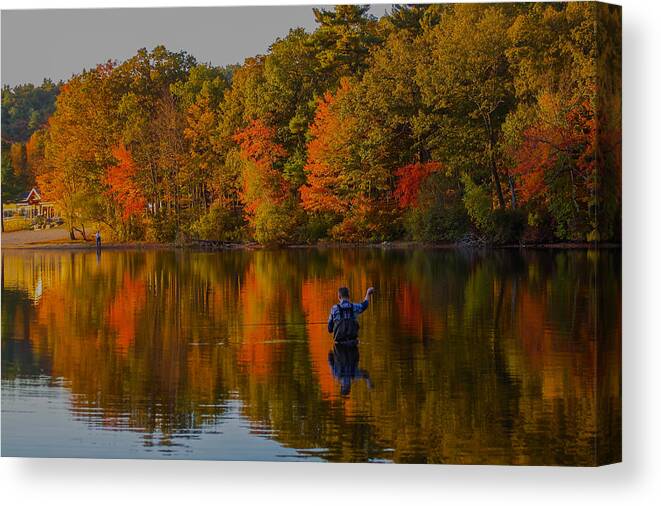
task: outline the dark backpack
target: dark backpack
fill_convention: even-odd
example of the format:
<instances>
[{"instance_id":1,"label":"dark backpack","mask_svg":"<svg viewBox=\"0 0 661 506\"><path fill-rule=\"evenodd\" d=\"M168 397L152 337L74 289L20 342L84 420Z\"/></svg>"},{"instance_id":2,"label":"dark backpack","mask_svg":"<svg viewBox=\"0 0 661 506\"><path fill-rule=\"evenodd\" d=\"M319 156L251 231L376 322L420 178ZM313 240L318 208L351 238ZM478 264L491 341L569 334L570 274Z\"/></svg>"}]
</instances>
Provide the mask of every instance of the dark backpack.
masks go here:
<instances>
[{"instance_id":1,"label":"dark backpack","mask_svg":"<svg viewBox=\"0 0 661 506\"><path fill-rule=\"evenodd\" d=\"M354 316L353 304L346 308L341 306L341 304L337 304L340 319L334 321L333 331L334 339L337 342L351 341L357 339L358 335L359 326L358 322Z\"/></svg>"}]
</instances>

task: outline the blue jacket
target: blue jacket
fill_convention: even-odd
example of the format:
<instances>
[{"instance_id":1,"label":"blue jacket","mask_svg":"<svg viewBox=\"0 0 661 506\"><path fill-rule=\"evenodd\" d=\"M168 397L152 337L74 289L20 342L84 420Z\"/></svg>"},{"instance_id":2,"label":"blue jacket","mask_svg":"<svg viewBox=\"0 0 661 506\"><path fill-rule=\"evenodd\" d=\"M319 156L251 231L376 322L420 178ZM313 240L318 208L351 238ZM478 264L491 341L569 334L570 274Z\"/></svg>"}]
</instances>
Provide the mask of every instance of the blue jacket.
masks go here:
<instances>
[{"instance_id":1,"label":"blue jacket","mask_svg":"<svg viewBox=\"0 0 661 506\"><path fill-rule=\"evenodd\" d=\"M368 300L364 300L363 302L359 303L352 303L346 300L344 300L338 304L341 304L343 308L348 308L349 306L353 306L353 311L354 317L359 314L363 312L368 308L369 302ZM328 321L328 332L333 334L334 322L340 320L339 310L336 303L331 309Z\"/></svg>"}]
</instances>

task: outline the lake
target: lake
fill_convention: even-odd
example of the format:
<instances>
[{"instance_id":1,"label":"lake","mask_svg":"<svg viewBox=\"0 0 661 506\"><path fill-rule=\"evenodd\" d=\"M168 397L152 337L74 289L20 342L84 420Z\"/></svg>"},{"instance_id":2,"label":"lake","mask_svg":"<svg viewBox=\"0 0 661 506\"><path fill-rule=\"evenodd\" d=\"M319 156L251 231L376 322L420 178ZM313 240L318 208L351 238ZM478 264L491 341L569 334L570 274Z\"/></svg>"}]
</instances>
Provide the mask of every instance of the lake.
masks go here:
<instances>
[{"instance_id":1,"label":"lake","mask_svg":"<svg viewBox=\"0 0 661 506\"><path fill-rule=\"evenodd\" d=\"M590 465L621 454L621 250L471 250L356 248L301 249L207 252L151 250L137 251L5 250L2 259L2 455L10 456L190 459L552 465ZM377 287L368 310L360 316L360 345L335 349L325 325L339 285L350 287L354 301L361 301L368 286Z\"/></svg>"}]
</instances>

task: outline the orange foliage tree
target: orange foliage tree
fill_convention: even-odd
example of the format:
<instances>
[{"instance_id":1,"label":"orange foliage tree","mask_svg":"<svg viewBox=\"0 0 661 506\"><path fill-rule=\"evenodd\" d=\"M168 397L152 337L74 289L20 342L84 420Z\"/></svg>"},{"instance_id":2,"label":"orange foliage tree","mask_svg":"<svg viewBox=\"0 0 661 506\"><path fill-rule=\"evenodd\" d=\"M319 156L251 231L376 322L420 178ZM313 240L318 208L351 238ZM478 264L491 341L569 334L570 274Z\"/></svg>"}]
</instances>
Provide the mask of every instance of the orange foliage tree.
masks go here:
<instances>
[{"instance_id":1,"label":"orange foliage tree","mask_svg":"<svg viewBox=\"0 0 661 506\"><path fill-rule=\"evenodd\" d=\"M113 156L117 159L117 164L106 169L105 176L103 181L107 186L107 194L118 205L122 224L126 226L131 218L139 216L144 212L146 205L146 198L142 189L136 180L136 176L138 169L130 152L123 143L112 149Z\"/></svg>"},{"instance_id":2,"label":"orange foliage tree","mask_svg":"<svg viewBox=\"0 0 661 506\"><path fill-rule=\"evenodd\" d=\"M335 105L349 93L349 83L344 79L335 95L328 92L319 100L314 120L310 128L310 135L311 139L308 145L308 158L305 167L308 182L300 189L302 204L305 210L315 212L322 212L343 213L348 209L351 202L346 196L350 181L348 172L343 170L351 156L351 148L352 144L351 129L353 122L352 118L343 118Z\"/></svg>"},{"instance_id":3,"label":"orange foliage tree","mask_svg":"<svg viewBox=\"0 0 661 506\"><path fill-rule=\"evenodd\" d=\"M390 171L383 161L372 156L375 150L367 140L369 126L357 119L352 88L347 79L342 79L335 95L327 92L318 103L314 119L309 131L308 155L305 170L307 180L300 190L302 207L326 225L334 225L329 232L334 238L348 241L381 240L392 235L391 227L396 218L394 214Z\"/></svg>"},{"instance_id":4,"label":"orange foliage tree","mask_svg":"<svg viewBox=\"0 0 661 506\"><path fill-rule=\"evenodd\" d=\"M44 160L45 154L45 146L47 131L48 130L42 129L34 132L26 144L26 152L27 164L31 175L34 179L45 170Z\"/></svg>"},{"instance_id":5,"label":"orange foliage tree","mask_svg":"<svg viewBox=\"0 0 661 506\"><path fill-rule=\"evenodd\" d=\"M62 87L57 100L55 113L49 118L44 146L44 157L38 183L44 197L57 203L68 226L71 240L75 238L74 231L78 230L85 239L85 223L106 221L107 202L103 201L103 178L106 167L114 162L111 149L117 143L116 112L114 108L117 98L116 83L113 79L114 64L108 63L74 77Z\"/></svg>"}]
</instances>

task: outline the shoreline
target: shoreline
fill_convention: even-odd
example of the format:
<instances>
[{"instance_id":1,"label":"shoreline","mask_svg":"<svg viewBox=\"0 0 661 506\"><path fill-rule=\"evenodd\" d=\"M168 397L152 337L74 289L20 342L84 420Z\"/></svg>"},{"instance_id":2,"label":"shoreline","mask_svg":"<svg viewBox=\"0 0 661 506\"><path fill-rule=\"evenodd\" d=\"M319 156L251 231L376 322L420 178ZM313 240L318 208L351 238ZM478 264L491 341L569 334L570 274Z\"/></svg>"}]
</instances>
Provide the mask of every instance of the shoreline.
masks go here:
<instances>
[{"instance_id":1,"label":"shoreline","mask_svg":"<svg viewBox=\"0 0 661 506\"><path fill-rule=\"evenodd\" d=\"M470 250L501 250L510 249L548 250L559 249L563 250L604 249L621 249L622 245L618 243L606 243L570 242L491 245L486 246L474 245L464 245L453 243L429 243L413 241L398 241L375 243L359 243L321 242L314 244L293 244L277 246L266 246L255 243L237 244L229 244L215 248L207 248L192 244L184 244L132 241L134 242L111 242L102 244L100 250L114 250L118 251L127 250L181 250L201 252L214 252L240 250L311 249L349 249L353 248L370 249L389 249L400 250L423 249ZM15 243L5 245L3 240L1 250L47 250L88 251L97 249L94 241L60 242L37 242Z\"/></svg>"}]
</instances>

